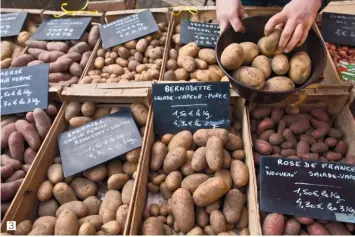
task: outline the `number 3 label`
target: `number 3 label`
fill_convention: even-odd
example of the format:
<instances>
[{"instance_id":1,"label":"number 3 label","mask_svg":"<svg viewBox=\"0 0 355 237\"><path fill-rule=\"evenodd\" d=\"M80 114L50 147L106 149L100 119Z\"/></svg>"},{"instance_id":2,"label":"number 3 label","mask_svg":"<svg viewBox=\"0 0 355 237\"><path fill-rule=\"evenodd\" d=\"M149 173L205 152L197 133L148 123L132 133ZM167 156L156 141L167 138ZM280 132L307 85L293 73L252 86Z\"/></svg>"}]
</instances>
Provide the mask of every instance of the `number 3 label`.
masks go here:
<instances>
[{"instance_id":1,"label":"number 3 label","mask_svg":"<svg viewBox=\"0 0 355 237\"><path fill-rule=\"evenodd\" d=\"M16 230L16 221L7 221L7 231L12 231Z\"/></svg>"}]
</instances>

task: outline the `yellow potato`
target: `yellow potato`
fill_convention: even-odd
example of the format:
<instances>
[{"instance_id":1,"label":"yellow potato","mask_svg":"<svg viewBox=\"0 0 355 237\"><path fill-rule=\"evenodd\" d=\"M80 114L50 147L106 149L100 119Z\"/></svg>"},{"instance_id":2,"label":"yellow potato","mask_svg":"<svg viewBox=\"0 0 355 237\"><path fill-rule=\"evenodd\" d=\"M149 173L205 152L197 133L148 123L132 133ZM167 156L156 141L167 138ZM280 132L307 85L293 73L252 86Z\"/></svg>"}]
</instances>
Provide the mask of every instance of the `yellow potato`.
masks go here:
<instances>
[{"instance_id":1,"label":"yellow potato","mask_svg":"<svg viewBox=\"0 0 355 237\"><path fill-rule=\"evenodd\" d=\"M290 61L290 66L289 75L290 79L294 81L295 83L299 85L305 83L309 78L311 73L312 67L311 59L310 58L306 52L299 52L292 56L292 57Z\"/></svg>"},{"instance_id":2,"label":"yellow potato","mask_svg":"<svg viewBox=\"0 0 355 237\"><path fill-rule=\"evenodd\" d=\"M244 67L239 68L238 70L234 71L233 76L234 78L242 83L247 86L255 89L262 90L264 87L265 82L265 78L264 73L260 70L256 68L243 66Z\"/></svg>"},{"instance_id":3,"label":"yellow potato","mask_svg":"<svg viewBox=\"0 0 355 237\"><path fill-rule=\"evenodd\" d=\"M279 76L271 78L270 79L266 81L264 88L265 91L287 91L295 89L295 85L293 81L287 77L282 76Z\"/></svg>"},{"instance_id":4,"label":"yellow potato","mask_svg":"<svg viewBox=\"0 0 355 237\"><path fill-rule=\"evenodd\" d=\"M244 52L242 47L240 44L235 43L228 45L223 51L221 57L221 63L225 69L226 68L228 70L234 70L238 68L242 65L244 56Z\"/></svg>"}]
</instances>

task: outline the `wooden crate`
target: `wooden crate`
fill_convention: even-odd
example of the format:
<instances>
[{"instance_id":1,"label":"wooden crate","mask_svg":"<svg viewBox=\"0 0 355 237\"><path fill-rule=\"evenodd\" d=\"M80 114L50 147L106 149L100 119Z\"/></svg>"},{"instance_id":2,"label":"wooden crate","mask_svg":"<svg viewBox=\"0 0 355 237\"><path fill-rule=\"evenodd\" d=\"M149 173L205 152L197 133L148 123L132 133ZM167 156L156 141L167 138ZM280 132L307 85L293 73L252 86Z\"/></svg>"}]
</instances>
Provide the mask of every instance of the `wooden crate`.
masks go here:
<instances>
[{"instance_id":1,"label":"wooden crate","mask_svg":"<svg viewBox=\"0 0 355 237\"><path fill-rule=\"evenodd\" d=\"M354 141L355 137L355 124L352 116L348 108L345 106L349 96L349 86L338 86L338 88L316 89L306 89L305 93L308 95L305 99L303 103L299 105L300 111L306 112L312 109L317 108L326 110L330 116L330 120L334 122L335 128L339 129L344 133L343 140L347 145L348 149L348 155L355 157L355 145ZM258 105L258 107L269 107L284 108L288 106L298 100L300 98L295 94L288 96L285 100L275 104L269 105ZM250 106L256 106L250 104L247 108L247 114L249 129L250 127L250 119L249 110ZM249 139L246 139L251 142L247 146L253 147L250 129L249 132ZM256 197L258 200L258 190L257 188ZM258 221L261 223L261 220Z\"/></svg>"},{"instance_id":2,"label":"wooden crate","mask_svg":"<svg viewBox=\"0 0 355 237\"><path fill-rule=\"evenodd\" d=\"M88 5L88 10L91 11L98 11L102 12L113 11L123 10L134 9L135 7L135 1L133 0L111 0L109 1L90 1Z\"/></svg>"},{"instance_id":3,"label":"wooden crate","mask_svg":"<svg viewBox=\"0 0 355 237\"><path fill-rule=\"evenodd\" d=\"M42 20L42 14L43 10L41 9L26 9L8 8L1 8L0 11L2 13L15 13L24 11L28 12L28 13L23 26L23 29L25 29L27 23L30 21L34 22L37 26L37 27L41 24ZM0 39L3 40L8 40L12 42L15 42L17 38L17 36L12 36L14 37L5 37ZM28 47L24 47L24 48L22 51L19 55L20 55L24 54L27 48Z\"/></svg>"},{"instance_id":4,"label":"wooden crate","mask_svg":"<svg viewBox=\"0 0 355 237\"><path fill-rule=\"evenodd\" d=\"M116 105L124 107L127 107L135 102L143 103L150 108L150 102L148 98L148 90L132 89L128 89L130 92L124 92L120 95L116 95L110 99L97 97L93 96L89 97L82 97L74 95L70 96L69 95L73 88L66 88L63 93L66 100L63 104L55 120L53 125L48 134L35 161L32 166L13 201L13 202L7 214L3 220L1 228L2 233L6 231L6 221L15 221L18 223L27 219L34 220L37 215L37 209L39 202L37 199L37 191L39 187L47 178L47 173L48 167L52 164L53 158L57 153L58 147L57 136L68 129L68 123L63 116L70 101L77 101L81 102L90 101L97 103L99 107L104 107ZM123 233L127 236L131 222L131 216L134 206L134 201L139 178L137 178L135 182L131 198L131 204L129 208L129 213L127 217L126 225ZM144 151L148 139L147 135L145 135L143 139L142 148L137 169L137 177L140 177L140 168L143 161ZM148 134L148 123L151 119L151 108L148 115L147 124L144 134ZM128 90L122 87L121 91Z\"/></svg>"},{"instance_id":5,"label":"wooden crate","mask_svg":"<svg viewBox=\"0 0 355 237\"><path fill-rule=\"evenodd\" d=\"M238 120L240 120L242 124L242 138L246 155L245 162L249 170L249 183L247 189L247 202L249 218L249 230L251 235L261 235L261 229L259 219L259 207L257 201L256 178L254 170L254 164L251 143L249 133L249 128L244 99L243 99L234 95L231 95L231 105L236 113ZM135 203L132 215L132 221L129 233L131 235L139 235L142 222L143 213L146 207L147 195L148 193L147 188L149 168L150 161L151 149L155 141L154 125L153 120L154 116L152 113L150 124L149 123L146 145L143 152L142 164L139 177L139 183L134 202Z\"/></svg>"},{"instance_id":6,"label":"wooden crate","mask_svg":"<svg viewBox=\"0 0 355 237\"><path fill-rule=\"evenodd\" d=\"M199 21L207 23L217 23L216 14L216 9L213 5L208 7L196 7L190 8L198 10L198 13L194 15L187 11L185 7L176 7L172 8L173 14L171 14L171 26L170 33L168 37L168 52L173 46L172 37L174 34L174 27L179 23L181 19L189 19L192 21ZM333 64L329 53L327 53L327 61L326 66L324 72L324 79L320 81L321 85L335 85L339 84L338 76L337 71ZM261 15L270 15L278 13L283 8L279 7L257 7L245 6L246 13L250 16ZM321 34L316 24L313 24L313 28L321 38ZM165 73L166 69L164 66L163 73ZM182 12L179 14L180 10ZM163 80L163 77L160 78Z\"/></svg>"},{"instance_id":7,"label":"wooden crate","mask_svg":"<svg viewBox=\"0 0 355 237\"><path fill-rule=\"evenodd\" d=\"M115 11L110 11L105 13L105 23L109 23L116 20L141 11L146 9L140 9L142 10L137 10ZM168 29L170 29L170 25L169 18L170 16L167 8L161 8L159 9L150 9L154 17L157 22L169 22ZM80 79L87 75L89 71L94 69L94 63L96 58L97 52L102 46L102 42L101 38L100 38L90 58L87 66L84 71L82 76ZM115 88L120 88L122 83L101 83L96 86L90 88L104 89ZM143 87L147 86L151 87L151 82L147 82L143 81L141 82L129 82L134 84L137 86ZM166 61L167 49L166 51L167 45L165 45L163 60L163 64L161 68L163 68ZM77 87L87 88L88 85L97 85L95 84L78 84ZM160 70L160 78L162 75L162 70Z\"/></svg>"},{"instance_id":8,"label":"wooden crate","mask_svg":"<svg viewBox=\"0 0 355 237\"><path fill-rule=\"evenodd\" d=\"M47 135L43 140L40 149L39 149L35 158L29 170L26 175L24 180L16 195L12 200L12 202L6 214L1 221L1 232L5 232L6 230L6 221L11 220L15 209L17 209L18 197L25 194L22 188L23 186L28 184L28 180L32 178L40 160L43 155L43 154L47 152L48 140L49 140L51 136L51 132L54 128L56 126L56 122L58 118L61 114L62 106L61 107L57 109L59 110L57 115ZM64 101L61 100L60 91L58 90L53 90L49 92L48 97L48 101L51 102L55 102L60 104Z\"/></svg>"}]
</instances>

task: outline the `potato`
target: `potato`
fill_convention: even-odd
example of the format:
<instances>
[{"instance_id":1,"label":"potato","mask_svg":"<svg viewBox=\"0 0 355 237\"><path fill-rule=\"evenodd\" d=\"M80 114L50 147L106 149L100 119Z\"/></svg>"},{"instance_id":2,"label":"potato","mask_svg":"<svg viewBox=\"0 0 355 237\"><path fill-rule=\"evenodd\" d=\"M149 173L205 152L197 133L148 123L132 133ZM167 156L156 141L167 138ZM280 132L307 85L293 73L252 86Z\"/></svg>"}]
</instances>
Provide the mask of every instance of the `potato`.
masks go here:
<instances>
[{"instance_id":1,"label":"potato","mask_svg":"<svg viewBox=\"0 0 355 237\"><path fill-rule=\"evenodd\" d=\"M2 60L0 63L0 68L2 69L6 69L10 67L12 62L12 59L10 58L9 58Z\"/></svg>"},{"instance_id":2,"label":"potato","mask_svg":"<svg viewBox=\"0 0 355 237\"><path fill-rule=\"evenodd\" d=\"M222 141L223 144L225 144L229 138L229 134L227 130L219 128L215 128L217 129L200 129L196 131L193 135L193 141L199 146L206 146L207 142L210 137L215 136L219 137Z\"/></svg>"},{"instance_id":3,"label":"potato","mask_svg":"<svg viewBox=\"0 0 355 237\"><path fill-rule=\"evenodd\" d=\"M60 215L59 215L55 225L54 235L77 235L79 230L79 224L77 216L71 211L69 210L63 210Z\"/></svg>"},{"instance_id":4,"label":"potato","mask_svg":"<svg viewBox=\"0 0 355 237\"><path fill-rule=\"evenodd\" d=\"M164 228L163 224L158 218L154 217L149 217L149 218L145 220L143 224L142 231L143 235L164 235Z\"/></svg>"},{"instance_id":5,"label":"potato","mask_svg":"<svg viewBox=\"0 0 355 237\"><path fill-rule=\"evenodd\" d=\"M85 217L88 213L88 208L83 202L77 201L71 201L73 202L69 202L62 205L58 208L55 215L56 215L57 219L61 213L66 210L70 210L71 211L76 215L78 219Z\"/></svg>"},{"instance_id":6,"label":"potato","mask_svg":"<svg viewBox=\"0 0 355 237\"><path fill-rule=\"evenodd\" d=\"M275 55L271 62L271 66L273 71L278 75L280 76L284 75L288 72L290 67L289 64L287 56L283 54Z\"/></svg>"},{"instance_id":7,"label":"potato","mask_svg":"<svg viewBox=\"0 0 355 237\"><path fill-rule=\"evenodd\" d=\"M53 198L47 201L41 202L40 203L38 209L38 216L42 217L43 216L55 216L56 214L57 209L59 208L59 203L58 205L57 201Z\"/></svg>"},{"instance_id":8,"label":"potato","mask_svg":"<svg viewBox=\"0 0 355 237\"><path fill-rule=\"evenodd\" d=\"M77 198L74 192L70 186L65 183L61 182L55 185L53 189L53 194L56 199L60 204L64 204L71 201L77 201Z\"/></svg>"},{"instance_id":9,"label":"potato","mask_svg":"<svg viewBox=\"0 0 355 237\"><path fill-rule=\"evenodd\" d=\"M62 42L48 42L47 45L47 50L50 51L59 51L65 53L69 50L69 46L66 43Z\"/></svg>"},{"instance_id":10,"label":"potato","mask_svg":"<svg viewBox=\"0 0 355 237\"><path fill-rule=\"evenodd\" d=\"M330 235L351 235L351 234L345 227L342 223L336 222L330 222L324 225L325 229L326 228Z\"/></svg>"},{"instance_id":11,"label":"potato","mask_svg":"<svg viewBox=\"0 0 355 237\"><path fill-rule=\"evenodd\" d=\"M242 161L238 160L233 160L231 164L231 173L234 183L237 187L243 187L248 184L249 180L249 173L248 169L244 163Z\"/></svg>"},{"instance_id":12,"label":"potato","mask_svg":"<svg viewBox=\"0 0 355 237\"><path fill-rule=\"evenodd\" d=\"M116 213L120 205L122 205L121 193L116 190L109 190L105 195L105 196L100 207L99 213L100 217L102 217L106 211L111 211L115 213Z\"/></svg>"},{"instance_id":13,"label":"potato","mask_svg":"<svg viewBox=\"0 0 355 237\"><path fill-rule=\"evenodd\" d=\"M227 194L224 201L223 208L223 213L225 217L228 224L234 224L238 222L241 216L241 214L244 204L246 201L245 195L244 195L237 189L231 189Z\"/></svg>"},{"instance_id":14,"label":"potato","mask_svg":"<svg viewBox=\"0 0 355 237\"><path fill-rule=\"evenodd\" d=\"M204 48L199 51L198 56L200 59L204 61L208 64L215 64L217 63L216 54L215 50L214 49Z\"/></svg>"},{"instance_id":15,"label":"potato","mask_svg":"<svg viewBox=\"0 0 355 237\"><path fill-rule=\"evenodd\" d=\"M17 223L16 230L14 231L14 235L27 235L31 232L32 228L32 222L29 220L23 220L25 221L21 221L18 225Z\"/></svg>"},{"instance_id":16,"label":"potato","mask_svg":"<svg viewBox=\"0 0 355 237\"><path fill-rule=\"evenodd\" d=\"M101 228L102 224L102 221L100 216L98 215L90 215L92 216L87 216L83 218L82 217L79 221L79 224L80 226L86 222L90 223L91 225L95 227L96 231L97 231Z\"/></svg>"},{"instance_id":17,"label":"potato","mask_svg":"<svg viewBox=\"0 0 355 237\"><path fill-rule=\"evenodd\" d=\"M299 235L301 229L301 225L298 221L293 218L291 218L287 220L285 224L285 229L283 234L286 235Z\"/></svg>"},{"instance_id":18,"label":"potato","mask_svg":"<svg viewBox=\"0 0 355 237\"><path fill-rule=\"evenodd\" d=\"M209 177L205 174L195 173L197 174L192 174L184 178L181 183L181 187L185 189L186 189L192 193L197 189L199 185L208 180Z\"/></svg>"},{"instance_id":19,"label":"potato","mask_svg":"<svg viewBox=\"0 0 355 237\"><path fill-rule=\"evenodd\" d=\"M239 220L237 224L236 225L237 228L239 229L243 229L248 227L248 221L249 223L248 218L249 218L248 215L248 209L244 207L241 212L241 215Z\"/></svg>"},{"instance_id":20,"label":"potato","mask_svg":"<svg viewBox=\"0 0 355 237\"><path fill-rule=\"evenodd\" d=\"M40 147L41 143L40 138L36 130L33 125L33 124L28 123L26 120L17 120L15 124L16 130L22 134L26 141L33 150L38 151L38 150Z\"/></svg>"},{"instance_id":21,"label":"potato","mask_svg":"<svg viewBox=\"0 0 355 237\"><path fill-rule=\"evenodd\" d=\"M144 104L140 103L135 103L130 106L130 109L135 120L138 124L142 126L146 125L148 114L148 109Z\"/></svg>"},{"instance_id":22,"label":"potato","mask_svg":"<svg viewBox=\"0 0 355 237\"><path fill-rule=\"evenodd\" d=\"M197 69L199 69L204 70L208 68L208 64L204 61L200 59L196 58L194 60L197 67Z\"/></svg>"},{"instance_id":23,"label":"potato","mask_svg":"<svg viewBox=\"0 0 355 237\"><path fill-rule=\"evenodd\" d=\"M179 57L189 56L194 57L196 57L199 53L200 49L199 46L195 43L193 42L191 42L183 46L179 49Z\"/></svg>"},{"instance_id":24,"label":"potato","mask_svg":"<svg viewBox=\"0 0 355 237\"><path fill-rule=\"evenodd\" d=\"M150 165L150 169L155 170L156 170L160 169L163 164L165 157L168 151L167 148L164 143L160 142L157 142L153 145L152 150Z\"/></svg>"},{"instance_id":25,"label":"potato","mask_svg":"<svg viewBox=\"0 0 355 237\"><path fill-rule=\"evenodd\" d=\"M165 182L168 188L172 191L174 191L181 187L182 178L182 174L178 171L174 171L170 173L166 176Z\"/></svg>"},{"instance_id":26,"label":"potato","mask_svg":"<svg viewBox=\"0 0 355 237\"><path fill-rule=\"evenodd\" d=\"M290 79L294 81L294 83L299 85L305 83L309 78L311 73L312 67L311 60L307 53L302 51L297 53L291 57L289 75Z\"/></svg>"},{"instance_id":27,"label":"potato","mask_svg":"<svg viewBox=\"0 0 355 237\"><path fill-rule=\"evenodd\" d=\"M108 189L112 190L116 190L121 189L124 185L129 179L129 176L126 174L113 174L108 180Z\"/></svg>"},{"instance_id":28,"label":"potato","mask_svg":"<svg viewBox=\"0 0 355 237\"><path fill-rule=\"evenodd\" d=\"M118 209L116 213L116 220L120 227L121 231L122 233L125 227L128 214L129 206L127 205L121 205Z\"/></svg>"},{"instance_id":29,"label":"potato","mask_svg":"<svg viewBox=\"0 0 355 237\"><path fill-rule=\"evenodd\" d=\"M206 148L204 147L199 147L194 153L191 162L191 166L194 171L201 171L206 168L208 167L208 165L206 159Z\"/></svg>"},{"instance_id":30,"label":"potato","mask_svg":"<svg viewBox=\"0 0 355 237\"><path fill-rule=\"evenodd\" d=\"M256 89L261 90L264 88L265 81L265 77L263 72L260 70L256 68L243 66L244 67L241 67L237 70L233 72L233 78L234 78L239 81L245 85Z\"/></svg>"},{"instance_id":31,"label":"potato","mask_svg":"<svg viewBox=\"0 0 355 237\"><path fill-rule=\"evenodd\" d=\"M37 199L40 201L46 201L52 198L53 186L53 184L49 181L47 180L42 183L37 192Z\"/></svg>"},{"instance_id":32,"label":"potato","mask_svg":"<svg viewBox=\"0 0 355 237\"><path fill-rule=\"evenodd\" d=\"M187 81L189 78L188 72L183 68L179 68L175 70L176 80L181 81Z\"/></svg>"},{"instance_id":33,"label":"potato","mask_svg":"<svg viewBox=\"0 0 355 237\"><path fill-rule=\"evenodd\" d=\"M211 212L210 217L210 222L213 232L213 233L218 234L226 231L226 221L224 216L223 213L218 210L215 210Z\"/></svg>"},{"instance_id":34,"label":"potato","mask_svg":"<svg viewBox=\"0 0 355 237\"><path fill-rule=\"evenodd\" d=\"M83 202L87 208L88 212L87 214L90 216L91 215L95 215L99 214L100 207L101 205L101 201L95 196L91 196L87 198L86 198Z\"/></svg>"},{"instance_id":35,"label":"potato","mask_svg":"<svg viewBox=\"0 0 355 237\"><path fill-rule=\"evenodd\" d=\"M139 163L125 162L123 165L123 172L129 175L131 175L137 170L138 164Z\"/></svg>"},{"instance_id":36,"label":"potato","mask_svg":"<svg viewBox=\"0 0 355 237\"><path fill-rule=\"evenodd\" d=\"M208 139L206 146L206 160L209 168L214 171L217 171L222 168L224 156L223 144L222 140L218 137L216 136L212 136L212 137Z\"/></svg>"},{"instance_id":37,"label":"potato","mask_svg":"<svg viewBox=\"0 0 355 237\"><path fill-rule=\"evenodd\" d=\"M9 156L5 154L2 154L0 159L1 161L1 166L8 166L12 167L13 170L16 170L21 169L21 162L17 160L13 159Z\"/></svg>"},{"instance_id":38,"label":"potato","mask_svg":"<svg viewBox=\"0 0 355 237\"><path fill-rule=\"evenodd\" d=\"M105 65L105 61L103 57L99 57L95 58L94 64L94 68L97 69L103 69L104 65Z\"/></svg>"},{"instance_id":39,"label":"potato","mask_svg":"<svg viewBox=\"0 0 355 237\"><path fill-rule=\"evenodd\" d=\"M187 236L192 235L204 235L204 234L203 230L199 227L195 227L189 231L186 235L189 235Z\"/></svg>"},{"instance_id":40,"label":"potato","mask_svg":"<svg viewBox=\"0 0 355 237\"><path fill-rule=\"evenodd\" d=\"M114 220L112 221L110 221L104 224L101 228L101 229L104 233L104 235L117 235L119 234L121 230L119 224Z\"/></svg>"},{"instance_id":41,"label":"potato","mask_svg":"<svg viewBox=\"0 0 355 237\"><path fill-rule=\"evenodd\" d=\"M36 59L38 59L39 55L42 53L48 52L46 50L35 48L28 48L27 53L32 56ZM65 57L63 56L59 58Z\"/></svg>"},{"instance_id":42,"label":"potato","mask_svg":"<svg viewBox=\"0 0 355 237\"><path fill-rule=\"evenodd\" d=\"M50 73L49 76L49 82L52 83L57 83L63 81L67 82L68 81L73 77L70 74L66 73Z\"/></svg>"},{"instance_id":43,"label":"potato","mask_svg":"<svg viewBox=\"0 0 355 237\"><path fill-rule=\"evenodd\" d=\"M98 25L94 25L91 29L88 36L88 44L93 48L95 47L96 43L98 40L100 36L99 27Z\"/></svg>"},{"instance_id":44,"label":"potato","mask_svg":"<svg viewBox=\"0 0 355 237\"><path fill-rule=\"evenodd\" d=\"M200 207L208 206L217 200L221 197L226 193L228 192L228 188L226 184L222 178L220 177L212 177L198 186L198 187L193 194L193 199L195 204Z\"/></svg>"},{"instance_id":45,"label":"potato","mask_svg":"<svg viewBox=\"0 0 355 237\"><path fill-rule=\"evenodd\" d=\"M80 111L81 105L79 102L70 102L65 111L65 115L64 116L67 122L68 120L68 123L70 119L74 117L76 117L80 115Z\"/></svg>"},{"instance_id":46,"label":"potato","mask_svg":"<svg viewBox=\"0 0 355 237\"><path fill-rule=\"evenodd\" d=\"M11 54L11 59L14 59L20 55L24 49L24 47L17 45L15 45L13 49L12 56Z\"/></svg>"},{"instance_id":47,"label":"potato","mask_svg":"<svg viewBox=\"0 0 355 237\"><path fill-rule=\"evenodd\" d=\"M1 41L1 53L0 60L3 60L7 58L10 58L12 54L13 48L13 43L9 41Z\"/></svg>"},{"instance_id":48,"label":"potato","mask_svg":"<svg viewBox=\"0 0 355 237\"><path fill-rule=\"evenodd\" d=\"M274 213L269 213L265 218L262 227L263 235L282 235L284 231L285 227L285 218L282 214Z\"/></svg>"},{"instance_id":49,"label":"potato","mask_svg":"<svg viewBox=\"0 0 355 237\"><path fill-rule=\"evenodd\" d=\"M194 205L193 200L190 193L185 189L181 188L177 190L176 190L172 196L171 199L171 203L170 203L175 222L178 228L182 231L186 233L190 231L194 226L195 222L195 216Z\"/></svg>"},{"instance_id":50,"label":"potato","mask_svg":"<svg viewBox=\"0 0 355 237\"><path fill-rule=\"evenodd\" d=\"M260 39L257 44L259 49L260 53L268 57L273 57L277 52L279 42L281 35L281 30L277 29L275 29L271 34L267 36Z\"/></svg>"},{"instance_id":51,"label":"potato","mask_svg":"<svg viewBox=\"0 0 355 237\"><path fill-rule=\"evenodd\" d=\"M74 191L76 195L79 199L83 200L91 196L92 196L96 195L97 187L96 183L92 182L91 180L79 177L77 178L75 178L70 184L71 187Z\"/></svg>"},{"instance_id":52,"label":"potato","mask_svg":"<svg viewBox=\"0 0 355 237\"><path fill-rule=\"evenodd\" d=\"M79 235L96 235L96 230L94 226L90 223L88 222L86 222L82 224L79 229L78 234Z\"/></svg>"},{"instance_id":53,"label":"potato","mask_svg":"<svg viewBox=\"0 0 355 237\"><path fill-rule=\"evenodd\" d=\"M322 224L318 222L315 222L307 226L307 232L311 235L330 235L328 231L326 230Z\"/></svg>"},{"instance_id":54,"label":"potato","mask_svg":"<svg viewBox=\"0 0 355 237\"><path fill-rule=\"evenodd\" d=\"M168 147L169 150L171 150L177 147L182 147L188 150L191 148L193 142L192 137L192 133L189 131L182 131L173 136L173 137L170 141Z\"/></svg>"},{"instance_id":55,"label":"potato","mask_svg":"<svg viewBox=\"0 0 355 237\"><path fill-rule=\"evenodd\" d=\"M89 45L85 42L80 42L70 48L68 51L68 53L72 52L76 52L82 54L87 51L90 51L91 49Z\"/></svg>"},{"instance_id":56,"label":"potato","mask_svg":"<svg viewBox=\"0 0 355 237\"><path fill-rule=\"evenodd\" d=\"M40 49L47 50L47 42L45 41L38 41L34 40L30 40L26 42L26 46L28 46L30 48L36 48Z\"/></svg>"},{"instance_id":57,"label":"potato","mask_svg":"<svg viewBox=\"0 0 355 237\"><path fill-rule=\"evenodd\" d=\"M189 56L184 56L182 60L182 67L188 72L193 72L197 69L197 65L193 57Z\"/></svg>"},{"instance_id":58,"label":"potato","mask_svg":"<svg viewBox=\"0 0 355 237\"><path fill-rule=\"evenodd\" d=\"M279 76L278 76L270 79L265 82L264 90L267 91L287 91L295 89L295 85L293 81L287 77Z\"/></svg>"},{"instance_id":59,"label":"potato","mask_svg":"<svg viewBox=\"0 0 355 237\"><path fill-rule=\"evenodd\" d=\"M163 163L163 169L165 174L167 174L179 168L186 162L187 156L187 152L185 148L181 147L176 147L168 152Z\"/></svg>"},{"instance_id":60,"label":"potato","mask_svg":"<svg viewBox=\"0 0 355 237\"><path fill-rule=\"evenodd\" d=\"M94 182L98 182L101 181L105 179L107 175L107 167L104 165L99 165L84 171L83 174L85 177Z\"/></svg>"},{"instance_id":61,"label":"potato","mask_svg":"<svg viewBox=\"0 0 355 237\"><path fill-rule=\"evenodd\" d=\"M133 189L135 181L133 180L129 180L124 186L122 190L122 200L123 204L128 205L129 207L131 200L131 196L133 192Z\"/></svg>"},{"instance_id":62,"label":"potato","mask_svg":"<svg viewBox=\"0 0 355 237\"><path fill-rule=\"evenodd\" d=\"M221 62L222 66L228 70L234 70L238 68L242 65L244 56L244 52L242 47L240 44L234 43L229 45L223 50L221 57Z\"/></svg>"},{"instance_id":63,"label":"potato","mask_svg":"<svg viewBox=\"0 0 355 237\"><path fill-rule=\"evenodd\" d=\"M8 142L9 144L9 150L11 157L22 162L23 162L25 149L24 144L24 138L20 132L16 131L10 134Z\"/></svg>"},{"instance_id":64,"label":"potato","mask_svg":"<svg viewBox=\"0 0 355 237\"><path fill-rule=\"evenodd\" d=\"M50 216L44 216L39 218L33 223L32 230L28 235L54 235L54 231L57 218Z\"/></svg>"},{"instance_id":65,"label":"potato","mask_svg":"<svg viewBox=\"0 0 355 237\"><path fill-rule=\"evenodd\" d=\"M244 43L240 43L240 45L242 48L244 53L243 54L243 60L242 64L244 65L248 65L252 63L255 58L259 55L259 51L257 46L255 43L251 42L242 42Z\"/></svg>"},{"instance_id":66,"label":"potato","mask_svg":"<svg viewBox=\"0 0 355 237\"><path fill-rule=\"evenodd\" d=\"M28 54L23 54L12 60L11 65L11 67L21 67L25 66L32 61L36 60L35 59L34 57Z\"/></svg>"}]
</instances>

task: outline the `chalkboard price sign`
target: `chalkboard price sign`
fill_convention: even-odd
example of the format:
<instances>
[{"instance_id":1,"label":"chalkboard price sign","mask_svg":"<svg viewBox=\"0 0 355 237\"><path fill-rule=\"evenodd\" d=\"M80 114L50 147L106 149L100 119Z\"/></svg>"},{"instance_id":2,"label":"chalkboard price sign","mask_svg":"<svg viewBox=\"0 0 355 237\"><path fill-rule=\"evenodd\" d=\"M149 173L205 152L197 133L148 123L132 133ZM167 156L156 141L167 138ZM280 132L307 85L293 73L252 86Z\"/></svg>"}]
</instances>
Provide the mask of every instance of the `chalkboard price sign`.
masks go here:
<instances>
[{"instance_id":1,"label":"chalkboard price sign","mask_svg":"<svg viewBox=\"0 0 355 237\"><path fill-rule=\"evenodd\" d=\"M322 34L325 41L331 43L344 45L355 46L355 15L343 14L323 12L322 17Z\"/></svg>"},{"instance_id":2,"label":"chalkboard price sign","mask_svg":"<svg viewBox=\"0 0 355 237\"><path fill-rule=\"evenodd\" d=\"M229 129L230 125L229 114L230 97L229 92L229 82L214 82L212 83L187 83L181 84L171 83L153 84L153 104L155 129L158 135L163 135L169 132L173 134L183 130L187 130L194 132L202 128L224 128Z\"/></svg>"},{"instance_id":3,"label":"chalkboard price sign","mask_svg":"<svg viewBox=\"0 0 355 237\"><path fill-rule=\"evenodd\" d=\"M266 157L262 156L260 167L260 207L262 211L280 213L289 215L304 216L319 219L355 223L355 201L354 197L355 183L355 166L344 164L307 161L286 158Z\"/></svg>"},{"instance_id":4,"label":"chalkboard price sign","mask_svg":"<svg viewBox=\"0 0 355 237\"><path fill-rule=\"evenodd\" d=\"M65 132L58 136L58 140L61 158L63 164L64 176L67 177L85 170L110 160L139 147L142 145L142 139L134 120L128 108L124 108L115 113L96 120L75 129Z\"/></svg>"},{"instance_id":5,"label":"chalkboard price sign","mask_svg":"<svg viewBox=\"0 0 355 237\"><path fill-rule=\"evenodd\" d=\"M210 23L204 23L194 22L183 20L181 20L180 25L180 42L183 44L187 44L191 42L194 42L201 46L213 48L215 48L218 39L220 34L220 29L218 24Z\"/></svg>"},{"instance_id":6,"label":"chalkboard price sign","mask_svg":"<svg viewBox=\"0 0 355 237\"><path fill-rule=\"evenodd\" d=\"M1 37L17 36L20 32L23 26L25 20L27 16L27 12L20 12L16 13L13 13L1 14L0 19L0 31Z\"/></svg>"},{"instance_id":7,"label":"chalkboard price sign","mask_svg":"<svg viewBox=\"0 0 355 237\"><path fill-rule=\"evenodd\" d=\"M72 18L56 18L45 20L39 27L35 33L31 38L33 40L76 40L80 39L91 20L91 17L74 17Z\"/></svg>"},{"instance_id":8,"label":"chalkboard price sign","mask_svg":"<svg viewBox=\"0 0 355 237\"><path fill-rule=\"evenodd\" d=\"M99 27L101 36L103 43L103 48L109 48L141 37L150 34L159 30L155 20L152 14L148 9L144 11L130 15L107 24L102 25Z\"/></svg>"},{"instance_id":9,"label":"chalkboard price sign","mask_svg":"<svg viewBox=\"0 0 355 237\"><path fill-rule=\"evenodd\" d=\"M48 103L48 86L49 64L39 64L41 65L4 69L1 70L1 77L0 81L1 89L0 97L1 103L0 109L2 115L19 113L31 111L36 108L47 109Z\"/></svg>"}]
</instances>

